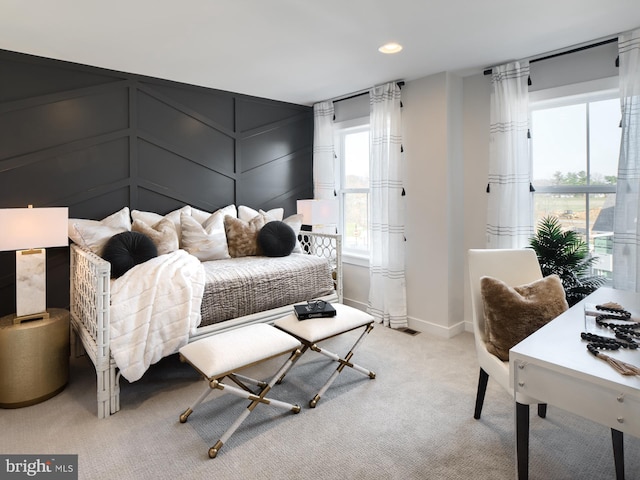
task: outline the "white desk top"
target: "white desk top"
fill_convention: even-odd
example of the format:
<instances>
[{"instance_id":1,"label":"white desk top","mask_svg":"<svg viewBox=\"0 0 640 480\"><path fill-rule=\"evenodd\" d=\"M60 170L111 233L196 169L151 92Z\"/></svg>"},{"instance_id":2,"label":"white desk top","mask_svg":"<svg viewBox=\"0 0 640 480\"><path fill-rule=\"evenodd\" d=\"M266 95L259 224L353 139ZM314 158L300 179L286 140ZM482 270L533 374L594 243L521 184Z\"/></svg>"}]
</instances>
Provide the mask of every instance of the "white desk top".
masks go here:
<instances>
[{"instance_id":1,"label":"white desk top","mask_svg":"<svg viewBox=\"0 0 640 480\"><path fill-rule=\"evenodd\" d=\"M582 378L592 383L610 387L636 396L640 394L640 376L623 376L606 362L590 354L586 347L587 342L581 339L580 333L585 331L585 323L584 304L600 304L612 301L617 303L632 314L632 319L640 322L640 293L621 291L608 288L601 288L519 343L510 350L510 365L511 379L513 384L514 362L531 362L570 376L576 378ZM640 367L640 350L621 349L614 351L602 351L607 355L633 365ZM605 336L614 337L610 329L597 327L598 331L591 329L589 331ZM591 322L594 323L596 317L591 317ZM538 400L545 401L544 397Z\"/></svg>"}]
</instances>

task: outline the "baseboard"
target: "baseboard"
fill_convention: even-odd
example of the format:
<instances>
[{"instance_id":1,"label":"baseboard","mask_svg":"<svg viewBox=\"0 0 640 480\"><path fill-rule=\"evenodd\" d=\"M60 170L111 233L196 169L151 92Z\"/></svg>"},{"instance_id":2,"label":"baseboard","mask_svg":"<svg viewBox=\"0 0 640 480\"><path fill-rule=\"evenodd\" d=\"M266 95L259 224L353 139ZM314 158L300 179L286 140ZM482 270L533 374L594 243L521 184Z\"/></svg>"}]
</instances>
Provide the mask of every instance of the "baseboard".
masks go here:
<instances>
[{"instance_id":1,"label":"baseboard","mask_svg":"<svg viewBox=\"0 0 640 480\"><path fill-rule=\"evenodd\" d=\"M465 322L460 322L451 326L444 326L432 323L425 320L409 317L408 321L409 325L409 328L443 338L451 338L466 331Z\"/></svg>"},{"instance_id":2,"label":"baseboard","mask_svg":"<svg viewBox=\"0 0 640 480\"><path fill-rule=\"evenodd\" d=\"M463 321L451 326L444 326L432 323L425 320L408 317L408 328L443 338L451 338L463 332L473 332L472 323ZM346 298L343 298L343 303L345 304L363 311L367 311L367 304L365 303Z\"/></svg>"},{"instance_id":3,"label":"baseboard","mask_svg":"<svg viewBox=\"0 0 640 480\"><path fill-rule=\"evenodd\" d=\"M362 311L367 311L368 306L366 303L357 301L343 297L343 304L356 308Z\"/></svg>"}]
</instances>

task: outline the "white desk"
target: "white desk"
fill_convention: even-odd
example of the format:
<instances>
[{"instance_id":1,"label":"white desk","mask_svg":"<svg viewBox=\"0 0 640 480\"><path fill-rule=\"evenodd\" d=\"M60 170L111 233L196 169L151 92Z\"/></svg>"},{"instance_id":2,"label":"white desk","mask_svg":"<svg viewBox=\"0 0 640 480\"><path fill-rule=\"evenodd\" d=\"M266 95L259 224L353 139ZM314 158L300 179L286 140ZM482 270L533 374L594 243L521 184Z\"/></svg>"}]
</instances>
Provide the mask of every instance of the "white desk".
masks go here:
<instances>
[{"instance_id":1,"label":"white desk","mask_svg":"<svg viewBox=\"0 0 640 480\"><path fill-rule=\"evenodd\" d=\"M518 344L510 350L510 374L515 391L581 416L611 428L617 479L622 480L624 476L623 433L640 436L640 376L623 376L604 361L595 357L586 350L586 342L581 339L580 334L585 328L584 303L600 304L612 301L621 305L632 314L632 318L640 320L640 293L601 288ZM524 480L528 479L528 447L529 407L516 404L516 440L518 479ZM621 349L616 351L603 351L607 355L640 367L640 350ZM603 336L613 336L611 330L599 327Z\"/></svg>"}]
</instances>

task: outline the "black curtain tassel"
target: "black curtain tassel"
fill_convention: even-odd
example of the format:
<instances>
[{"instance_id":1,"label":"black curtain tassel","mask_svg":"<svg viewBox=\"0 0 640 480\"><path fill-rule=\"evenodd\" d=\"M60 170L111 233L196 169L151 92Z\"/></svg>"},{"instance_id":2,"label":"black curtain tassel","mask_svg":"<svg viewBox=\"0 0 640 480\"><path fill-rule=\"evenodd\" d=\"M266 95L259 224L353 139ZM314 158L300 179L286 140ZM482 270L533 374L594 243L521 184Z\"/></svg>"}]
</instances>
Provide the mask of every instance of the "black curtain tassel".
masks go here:
<instances>
[{"instance_id":1,"label":"black curtain tassel","mask_svg":"<svg viewBox=\"0 0 640 480\"><path fill-rule=\"evenodd\" d=\"M403 108L403 104L401 100L400 105L400 107Z\"/></svg>"},{"instance_id":2,"label":"black curtain tassel","mask_svg":"<svg viewBox=\"0 0 640 480\"><path fill-rule=\"evenodd\" d=\"M401 145L401 153L403 153L404 152L403 145Z\"/></svg>"},{"instance_id":3,"label":"black curtain tassel","mask_svg":"<svg viewBox=\"0 0 640 480\"><path fill-rule=\"evenodd\" d=\"M528 78L528 86L532 86L532 81L530 75Z\"/></svg>"},{"instance_id":4,"label":"black curtain tassel","mask_svg":"<svg viewBox=\"0 0 640 480\"><path fill-rule=\"evenodd\" d=\"M486 193L490 193L490 183L488 183L486 189Z\"/></svg>"},{"instance_id":5,"label":"black curtain tassel","mask_svg":"<svg viewBox=\"0 0 640 480\"><path fill-rule=\"evenodd\" d=\"M530 181L529 191L531 192L535 192L535 188L533 186L531 182Z\"/></svg>"},{"instance_id":6,"label":"black curtain tassel","mask_svg":"<svg viewBox=\"0 0 640 480\"><path fill-rule=\"evenodd\" d=\"M527 134L527 138L530 139L531 139L531 134L530 129L528 129Z\"/></svg>"},{"instance_id":7,"label":"black curtain tassel","mask_svg":"<svg viewBox=\"0 0 640 480\"><path fill-rule=\"evenodd\" d=\"M334 196L337 196L337 193L335 189L334 190L333 192Z\"/></svg>"},{"instance_id":8,"label":"black curtain tassel","mask_svg":"<svg viewBox=\"0 0 640 480\"><path fill-rule=\"evenodd\" d=\"M401 196L406 196L406 193L404 187L403 187L402 191Z\"/></svg>"},{"instance_id":9,"label":"black curtain tassel","mask_svg":"<svg viewBox=\"0 0 640 480\"><path fill-rule=\"evenodd\" d=\"M335 121L336 117L335 118L335 113L333 116L333 121Z\"/></svg>"}]
</instances>

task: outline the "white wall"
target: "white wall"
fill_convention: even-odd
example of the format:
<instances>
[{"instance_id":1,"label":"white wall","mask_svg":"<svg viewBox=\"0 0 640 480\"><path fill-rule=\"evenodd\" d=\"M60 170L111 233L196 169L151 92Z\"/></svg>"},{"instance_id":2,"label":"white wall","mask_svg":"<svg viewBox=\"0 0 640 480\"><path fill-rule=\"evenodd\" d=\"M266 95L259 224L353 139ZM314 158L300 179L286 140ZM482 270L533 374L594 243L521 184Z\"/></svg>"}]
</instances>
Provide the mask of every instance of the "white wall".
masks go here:
<instances>
[{"instance_id":1,"label":"white wall","mask_svg":"<svg viewBox=\"0 0 640 480\"><path fill-rule=\"evenodd\" d=\"M471 317L472 313L470 302L470 289L466 261L466 255L469 248L485 248L487 243L485 230L486 222L487 196L486 190L489 164L489 113L491 88L490 77L480 73L463 79L463 162L464 176L463 180L464 190L464 244L463 251L465 259L464 280L461 288L464 292L464 311L465 327L466 331L472 331Z\"/></svg>"},{"instance_id":2,"label":"white wall","mask_svg":"<svg viewBox=\"0 0 640 480\"><path fill-rule=\"evenodd\" d=\"M465 261L463 251L464 240L463 205L462 108L462 79L448 73L442 73L406 83L402 90L403 139L405 166L407 262L406 267L407 302L410 328L448 337L462 331L464 314L462 282ZM368 291L368 273L365 267L346 265L344 273L345 303L357 306L366 306Z\"/></svg>"},{"instance_id":3,"label":"white wall","mask_svg":"<svg viewBox=\"0 0 640 480\"><path fill-rule=\"evenodd\" d=\"M489 117L491 86L490 77L480 73L462 78L445 72L405 83L402 91L403 105L403 140L406 168L407 215L406 220L407 253L406 274L409 323L411 328L446 337L452 336L464 330L471 331L471 309L466 257L469 248L484 248L486 244L485 230L487 199L486 189L489 160ZM560 86L568 83L605 78L617 73L614 65L618 45L613 43L599 47L532 64L532 91ZM345 271L345 302L363 308L367 305L368 273L364 267L346 266Z\"/></svg>"}]
</instances>

